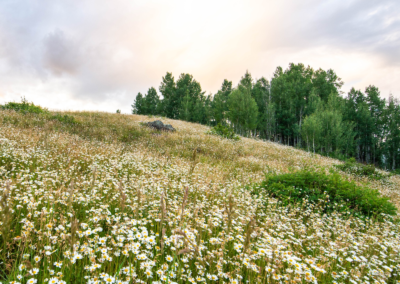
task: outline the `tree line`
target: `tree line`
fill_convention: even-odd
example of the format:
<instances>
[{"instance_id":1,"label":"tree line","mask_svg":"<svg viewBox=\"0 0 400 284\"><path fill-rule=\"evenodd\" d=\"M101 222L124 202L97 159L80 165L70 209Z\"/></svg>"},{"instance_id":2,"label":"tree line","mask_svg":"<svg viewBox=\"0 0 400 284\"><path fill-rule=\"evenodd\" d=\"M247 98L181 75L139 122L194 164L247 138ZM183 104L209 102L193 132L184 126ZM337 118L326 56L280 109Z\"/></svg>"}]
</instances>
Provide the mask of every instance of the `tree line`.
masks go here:
<instances>
[{"instance_id":1,"label":"tree line","mask_svg":"<svg viewBox=\"0 0 400 284\"><path fill-rule=\"evenodd\" d=\"M341 159L356 158L359 162L372 164L390 170L400 169L400 108L398 100L391 95L388 100L381 98L379 89L371 84L363 91L352 88L346 95L341 90L343 82L332 69L326 71L321 69L315 70L302 64L291 63L286 70L278 66L269 82L267 78L254 79L247 70L236 87L225 78L218 93L206 95L201 86L190 74L181 74L177 80L168 71L163 78L159 88L162 97L159 96L155 88L151 87L146 94L138 93L132 107L133 114L152 115L160 115L170 118L210 125L222 124L231 127L240 135L250 137L257 137L291 146L302 148L311 152Z\"/></svg>"}]
</instances>

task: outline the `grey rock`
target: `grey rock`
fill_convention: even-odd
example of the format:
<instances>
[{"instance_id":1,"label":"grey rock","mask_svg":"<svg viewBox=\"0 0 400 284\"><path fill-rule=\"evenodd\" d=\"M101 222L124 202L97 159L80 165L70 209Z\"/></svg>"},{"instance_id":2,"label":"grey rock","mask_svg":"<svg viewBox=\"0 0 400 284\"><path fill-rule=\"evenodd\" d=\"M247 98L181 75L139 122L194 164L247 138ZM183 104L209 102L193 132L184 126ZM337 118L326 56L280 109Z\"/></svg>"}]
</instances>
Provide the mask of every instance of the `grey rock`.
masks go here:
<instances>
[{"instance_id":1,"label":"grey rock","mask_svg":"<svg viewBox=\"0 0 400 284\"><path fill-rule=\"evenodd\" d=\"M156 120L156 121L146 123L148 124L146 125L157 130L168 131L170 131L173 132L177 130L171 126L173 125L164 125L160 120Z\"/></svg>"},{"instance_id":2,"label":"grey rock","mask_svg":"<svg viewBox=\"0 0 400 284\"><path fill-rule=\"evenodd\" d=\"M158 130L162 130L164 128L164 124L159 120L155 120L157 121L150 122L149 121L148 126L152 127Z\"/></svg>"},{"instance_id":3,"label":"grey rock","mask_svg":"<svg viewBox=\"0 0 400 284\"><path fill-rule=\"evenodd\" d=\"M173 125L167 124L169 125L164 125L165 129L173 132L177 130L173 127L171 126Z\"/></svg>"}]
</instances>

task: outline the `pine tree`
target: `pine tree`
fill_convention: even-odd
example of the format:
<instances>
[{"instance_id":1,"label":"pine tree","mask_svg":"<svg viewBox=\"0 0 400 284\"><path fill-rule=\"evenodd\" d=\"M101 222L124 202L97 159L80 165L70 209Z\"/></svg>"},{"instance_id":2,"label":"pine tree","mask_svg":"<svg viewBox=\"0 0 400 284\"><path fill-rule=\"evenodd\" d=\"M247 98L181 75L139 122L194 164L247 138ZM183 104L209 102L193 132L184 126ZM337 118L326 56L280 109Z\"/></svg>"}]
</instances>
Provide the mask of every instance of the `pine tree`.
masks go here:
<instances>
[{"instance_id":1,"label":"pine tree","mask_svg":"<svg viewBox=\"0 0 400 284\"><path fill-rule=\"evenodd\" d=\"M190 99L189 108L189 112L193 114L196 110L196 106L201 107L203 102L201 101L204 97L204 92L202 92L200 84L195 80L192 75L188 74L182 73L177 81L176 86L176 101L178 106L179 104L178 112L182 110L182 104L186 95L188 95ZM196 122L200 122L198 116L199 115L191 115L190 121ZM178 118L182 115L178 113Z\"/></svg>"},{"instance_id":2,"label":"pine tree","mask_svg":"<svg viewBox=\"0 0 400 284\"><path fill-rule=\"evenodd\" d=\"M148 91L146 96L144 98L144 103L146 111L146 114L150 115L154 115L158 114L160 100L156 90L154 87L150 87Z\"/></svg>"},{"instance_id":3,"label":"pine tree","mask_svg":"<svg viewBox=\"0 0 400 284\"><path fill-rule=\"evenodd\" d=\"M232 91L232 82L227 80L228 79L224 79L223 84L222 82L221 89L214 96L212 103L212 107L213 117L215 121L215 124L221 123L224 124L226 120L226 115L229 109L228 103L228 99L230 94Z\"/></svg>"},{"instance_id":4,"label":"pine tree","mask_svg":"<svg viewBox=\"0 0 400 284\"><path fill-rule=\"evenodd\" d=\"M146 111L144 103L143 95L139 92L135 99L134 104L132 104L132 113L135 114L141 114L139 115L145 114Z\"/></svg>"},{"instance_id":5,"label":"pine tree","mask_svg":"<svg viewBox=\"0 0 400 284\"><path fill-rule=\"evenodd\" d=\"M171 72L167 72L165 76L161 78L163 79L160 86L159 89L163 97L162 105L160 113L170 118L177 118L179 111L178 112L180 106L178 103L176 95L176 85L174 79Z\"/></svg>"}]
</instances>

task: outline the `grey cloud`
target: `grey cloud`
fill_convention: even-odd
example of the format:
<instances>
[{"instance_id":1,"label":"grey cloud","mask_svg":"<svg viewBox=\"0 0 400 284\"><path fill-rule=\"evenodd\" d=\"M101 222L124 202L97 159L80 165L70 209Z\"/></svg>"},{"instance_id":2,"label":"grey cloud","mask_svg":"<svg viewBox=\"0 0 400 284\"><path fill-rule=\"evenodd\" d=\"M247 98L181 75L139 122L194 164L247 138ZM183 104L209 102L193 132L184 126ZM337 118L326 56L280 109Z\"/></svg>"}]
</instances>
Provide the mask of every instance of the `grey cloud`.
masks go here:
<instances>
[{"instance_id":1,"label":"grey cloud","mask_svg":"<svg viewBox=\"0 0 400 284\"><path fill-rule=\"evenodd\" d=\"M127 65L129 60L118 64L111 59L119 46L120 42L114 38L115 32L110 26L110 18L105 17L107 23L102 23L102 16L119 13L118 9L109 9L96 6L97 1L86 0L80 1L78 5L73 5L68 1L45 1L41 3L37 1L10 1L4 0L0 5L0 68L3 64L7 70L5 76L10 77L34 77L38 80L48 82L59 77L63 77L64 86L70 90L76 98L103 101L110 97L118 96L128 99L126 94L130 93L130 100L133 100L132 90L141 85L141 75L135 78ZM91 8L99 14L89 16ZM110 17L113 21L124 20L117 17Z\"/></svg>"},{"instance_id":2,"label":"grey cloud","mask_svg":"<svg viewBox=\"0 0 400 284\"><path fill-rule=\"evenodd\" d=\"M57 30L47 36L44 40L44 53L43 58L44 62L44 66L56 75L62 75L63 73L72 74L76 73L79 67L81 59L79 52L77 49L77 44L70 39L68 39L63 31Z\"/></svg>"},{"instance_id":3,"label":"grey cloud","mask_svg":"<svg viewBox=\"0 0 400 284\"><path fill-rule=\"evenodd\" d=\"M400 2L388 0L364 0L342 1L334 1L314 1L303 7L297 11L293 21L289 20L283 29L283 37L281 37L285 45L290 44L295 48L322 45L362 52L378 53L390 64L395 64L399 63L400 57L400 38L399 34L400 28ZM282 28L277 30L282 33Z\"/></svg>"}]
</instances>

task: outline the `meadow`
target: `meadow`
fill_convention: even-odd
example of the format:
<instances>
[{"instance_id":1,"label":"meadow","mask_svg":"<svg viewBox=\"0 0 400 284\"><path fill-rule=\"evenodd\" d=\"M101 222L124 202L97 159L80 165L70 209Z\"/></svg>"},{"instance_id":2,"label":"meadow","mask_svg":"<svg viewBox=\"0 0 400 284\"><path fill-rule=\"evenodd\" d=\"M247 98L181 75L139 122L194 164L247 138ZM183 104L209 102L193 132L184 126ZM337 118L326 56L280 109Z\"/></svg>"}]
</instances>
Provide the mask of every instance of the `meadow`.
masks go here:
<instances>
[{"instance_id":1,"label":"meadow","mask_svg":"<svg viewBox=\"0 0 400 284\"><path fill-rule=\"evenodd\" d=\"M88 112L61 113L50 118L45 115L2 110L0 114L0 186L1 228L0 275L2 283L246 283L400 283L400 233L398 216L382 214L378 218L359 218L345 212L322 213L318 204L309 203L282 205L281 201L260 190L256 195L252 193L268 174L282 174L308 169L328 172L342 162L274 143L242 137L238 142L208 134L210 127L182 121L144 116ZM342 177L377 190L400 209L400 176L393 175L377 180L341 172ZM158 132L140 124L159 119L177 129L174 133Z\"/></svg>"}]
</instances>

